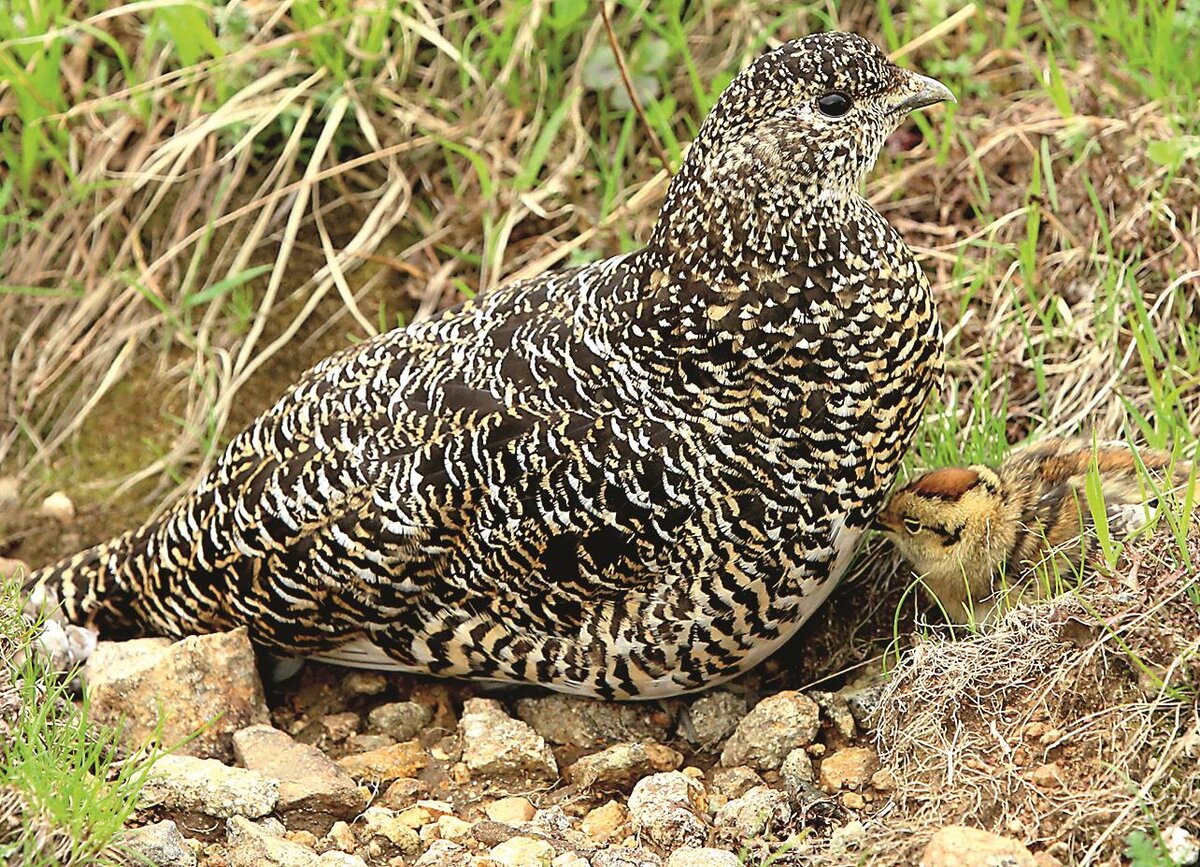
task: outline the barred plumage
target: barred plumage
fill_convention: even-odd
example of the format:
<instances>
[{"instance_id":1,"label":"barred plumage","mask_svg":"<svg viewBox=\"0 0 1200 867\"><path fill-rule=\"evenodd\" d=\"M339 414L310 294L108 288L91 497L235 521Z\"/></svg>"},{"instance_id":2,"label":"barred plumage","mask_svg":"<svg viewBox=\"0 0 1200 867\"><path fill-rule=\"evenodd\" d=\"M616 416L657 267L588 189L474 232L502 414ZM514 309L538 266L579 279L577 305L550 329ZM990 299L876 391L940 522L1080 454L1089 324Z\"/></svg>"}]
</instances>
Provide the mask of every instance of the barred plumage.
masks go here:
<instances>
[{"instance_id":1,"label":"barred plumage","mask_svg":"<svg viewBox=\"0 0 1200 867\"><path fill-rule=\"evenodd\" d=\"M1001 466L944 467L921 474L895 492L876 521L922 578L922 585L954 623L981 622L999 611L1001 602L1012 604L1024 596L1046 596L1056 589L1052 580L1038 580L1037 571L1064 587L1073 583L1093 549L1095 524L1085 487L1093 466L1110 532L1118 539L1144 524L1157 496L1156 486L1181 493L1189 481L1190 465L1164 452L1148 449L1134 450L1125 443L1098 443L1077 439L1047 439L1012 453ZM1155 480L1152 486L1141 478L1139 464Z\"/></svg>"},{"instance_id":2,"label":"barred plumage","mask_svg":"<svg viewBox=\"0 0 1200 867\"><path fill-rule=\"evenodd\" d=\"M752 63L727 89L693 142L645 249L590 265L511 284L424 321L327 358L231 443L213 471L162 519L33 576L36 583L59 593L67 616L112 631L129 625L172 637L248 624L253 641L280 652L449 675L533 682L570 692L620 698L668 695L701 688L740 673L784 642L830 593L894 477L941 364L941 334L927 281L900 237L856 192L886 137L908 111L952 98L941 84L898 68L861 37L831 32L788 43Z\"/></svg>"}]
</instances>

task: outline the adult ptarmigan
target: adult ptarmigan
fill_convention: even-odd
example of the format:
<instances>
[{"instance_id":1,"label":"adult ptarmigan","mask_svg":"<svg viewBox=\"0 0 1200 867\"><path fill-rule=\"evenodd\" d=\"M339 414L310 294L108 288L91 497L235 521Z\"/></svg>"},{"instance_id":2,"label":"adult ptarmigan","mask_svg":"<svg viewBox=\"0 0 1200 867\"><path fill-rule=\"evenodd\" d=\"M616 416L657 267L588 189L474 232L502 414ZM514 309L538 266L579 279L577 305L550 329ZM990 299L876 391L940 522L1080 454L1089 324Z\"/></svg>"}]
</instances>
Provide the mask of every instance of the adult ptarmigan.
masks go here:
<instances>
[{"instance_id":1,"label":"adult ptarmigan","mask_svg":"<svg viewBox=\"0 0 1200 867\"><path fill-rule=\"evenodd\" d=\"M706 687L744 671L783 643L829 595L890 486L942 363L941 333L928 283L900 236L858 193L888 133L912 110L954 98L941 83L899 68L858 35L823 33L787 43L755 60L726 89L689 149L646 246L636 252L506 285L413 326L385 334L325 359L234 440L198 488L157 521L32 575L36 596L57 598L67 619L116 635L131 629L174 637L247 625L253 642L276 652L436 674L531 682L568 692L615 698L666 696Z\"/></svg>"}]
</instances>

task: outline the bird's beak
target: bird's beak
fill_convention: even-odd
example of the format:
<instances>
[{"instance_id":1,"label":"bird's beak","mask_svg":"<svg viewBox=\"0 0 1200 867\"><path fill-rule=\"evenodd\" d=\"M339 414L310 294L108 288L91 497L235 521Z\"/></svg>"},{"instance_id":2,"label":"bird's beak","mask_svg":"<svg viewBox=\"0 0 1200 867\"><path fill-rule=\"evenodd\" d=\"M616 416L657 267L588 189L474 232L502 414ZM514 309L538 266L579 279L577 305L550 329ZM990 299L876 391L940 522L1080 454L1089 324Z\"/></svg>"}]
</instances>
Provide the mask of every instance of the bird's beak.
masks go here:
<instances>
[{"instance_id":1,"label":"bird's beak","mask_svg":"<svg viewBox=\"0 0 1200 867\"><path fill-rule=\"evenodd\" d=\"M935 79L911 72L908 84L903 90L896 108L897 112L906 113L943 102L957 103L955 96L945 85Z\"/></svg>"}]
</instances>

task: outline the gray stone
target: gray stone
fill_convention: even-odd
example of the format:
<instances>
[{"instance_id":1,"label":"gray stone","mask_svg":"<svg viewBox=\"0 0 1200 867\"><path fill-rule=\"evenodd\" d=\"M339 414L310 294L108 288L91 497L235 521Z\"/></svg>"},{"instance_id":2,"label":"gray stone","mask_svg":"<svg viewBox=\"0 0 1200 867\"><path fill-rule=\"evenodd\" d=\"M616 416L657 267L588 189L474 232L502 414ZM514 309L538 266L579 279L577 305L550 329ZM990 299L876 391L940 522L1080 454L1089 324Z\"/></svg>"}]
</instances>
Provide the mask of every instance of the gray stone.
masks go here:
<instances>
[{"instance_id":1,"label":"gray stone","mask_svg":"<svg viewBox=\"0 0 1200 867\"><path fill-rule=\"evenodd\" d=\"M389 860L396 856L413 856L421 852L421 842L418 833L412 828L394 811L380 807L368 807L352 827L354 833L366 855L373 861Z\"/></svg>"},{"instance_id":2,"label":"gray stone","mask_svg":"<svg viewBox=\"0 0 1200 867\"><path fill-rule=\"evenodd\" d=\"M677 850L671 854L666 863L666 867L742 867L742 861L734 853L724 850L709 848L686 847Z\"/></svg>"},{"instance_id":3,"label":"gray stone","mask_svg":"<svg viewBox=\"0 0 1200 867\"><path fill-rule=\"evenodd\" d=\"M781 828L792 818L792 811L787 794L764 786L757 786L719 808L714 819L714 825L719 828L734 829L742 837L755 837Z\"/></svg>"},{"instance_id":4,"label":"gray stone","mask_svg":"<svg viewBox=\"0 0 1200 867\"><path fill-rule=\"evenodd\" d=\"M576 746L584 749L607 746L615 742L646 741L666 741L670 735L670 718L662 711L644 702L612 702L562 695L551 695L521 699L517 704L518 716L533 727L535 731L551 743Z\"/></svg>"},{"instance_id":5,"label":"gray stone","mask_svg":"<svg viewBox=\"0 0 1200 867\"><path fill-rule=\"evenodd\" d=\"M555 848L548 841L518 835L496 845L489 852L489 859L504 867L550 867L555 854Z\"/></svg>"},{"instance_id":6,"label":"gray stone","mask_svg":"<svg viewBox=\"0 0 1200 867\"><path fill-rule=\"evenodd\" d=\"M708 827L701 817L707 808L706 790L698 781L680 772L669 772L652 775L638 782L628 800L628 807L634 828L642 839L665 851L671 851L683 846L702 846L707 838Z\"/></svg>"},{"instance_id":7,"label":"gray stone","mask_svg":"<svg viewBox=\"0 0 1200 867\"><path fill-rule=\"evenodd\" d=\"M373 708L368 715L368 720L371 726L381 733L389 736L398 741L407 741L417 736L431 721L433 714L432 709L426 705L408 701L383 704Z\"/></svg>"},{"instance_id":8,"label":"gray stone","mask_svg":"<svg viewBox=\"0 0 1200 867\"><path fill-rule=\"evenodd\" d=\"M711 796L715 799L719 799L721 803L739 797L753 787L763 785L764 781L760 775L752 769L745 766L736 766L729 768L718 768L713 770L709 791Z\"/></svg>"},{"instance_id":9,"label":"gray stone","mask_svg":"<svg viewBox=\"0 0 1200 867\"><path fill-rule=\"evenodd\" d=\"M355 734L346 739L346 749L352 753L364 753L392 746L397 742L395 738L382 734Z\"/></svg>"},{"instance_id":10,"label":"gray stone","mask_svg":"<svg viewBox=\"0 0 1200 867\"><path fill-rule=\"evenodd\" d=\"M617 744L599 752L582 757L566 770L566 777L583 789L624 790L631 788L638 780L653 773L677 770L682 764L684 756L670 748L653 742Z\"/></svg>"},{"instance_id":11,"label":"gray stone","mask_svg":"<svg viewBox=\"0 0 1200 867\"><path fill-rule=\"evenodd\" d=\"M805 748L797 748L788 753L781 766L780 771L784 784L788 791L794 793L813 783L815 779L815 774L811 758Z\"/></svg>"},{"instance_id":12,"label":"gray stone","mask_svg":"<svg viewBox=\"0 0 1200 867\"><path fill-rule=\"evenodd\" d=\"M472 857L470 851L463 845L445 840L437 840L432 842L424 854L415 862L414 867L469 867Z\"/></svg>"},{"instance_id":13,"label":"gray stone","mask_svg":"<svg viewBox=\"0 0 1200 867\"><path fill-rule=\"evenodd\" d=\"M702 694L686 709L690 726L681 725L681 733L686 740L703 748L709 749L714 748L735 730L739 722L748 712L748 703L745 697L725 689L717 689Z\"/></svg>"},{"instance_id":14,"label":"gray stone","mask_svg":"<svg viewBox=\"0 0 1200 867\"><path fill-rule=\"evenodd\" d=\"M662 859L655 853L643 847L611 847L596 852L590 856L592 867L663 867Z\"/></svg>"},{"instance_id":15,"label":"gray stone","mask_svg":"<svg viewBox=\"0 0 1200 867\"><path fill-rule=\"evenodd\" d=\"M507 716L497 700L474 698L465 702L459 725L463 746L462 758L471 774L485 782L544 781L557 780L558 768L553 754L546 742L527 723Z\"/></svg>"},{"instance_id":16,"label":"gray stone","mask_svg":"<svg viewBox=\"0 0 1200 867\"><path fill-rule=\"evenodd\" d=\"M866 841L866 830L864 824L858 820L854 820L834 830L831 835L828 846L829 854L835 856L844 856L849 853L861 851Z\"/></svg>"},{"instance_id":17,"label":"gray stone","mask_svg":"<svg viewBox=\"0 0 1200 867\"><path fill-rule=\"evenodd\" d=\"M179 830L175 822L168 820L137 828L123 831L118 844L123 851L135 856L132 863L138 864L144 863L136 859L143 859L156 867L197 867L197 857Z\"/></svg>"},{"instance_id":18,"label":"gray stone","mask_svg":"<svg viewBox=\"0 0 1200 867\"><path fill-rule=\"evenodd\" d=\"M1036 860L1025 845L1017 840L970 827L951 824L939 830L930 839L919 861L925 867L964 867L968 865L1003 865L1007 867L1036 867Z\"/></svg>"},{"instance_id":19,"label":"gray stone","mask_svg":"<svg viewBox=\"0 0 1200 867\"><path fill-rule=\"evenodd\" d=\"M813 700L798 692L785 691L763 699L741 721L723 749L720 760L723 766L748 765L759 769L774 770L779 768L788 754L794 749L810 745L819 730L819 708Z\"/></svg>"},{"instance_id":20,"label":"gray stone","mask_svg":"<svg viewBox=\"0 0 1200 867\"><path fill-rule=\"evenodd\" d=\"M284 839L270 829L262 827L242 817L230 817L226 825L226 837L228 848L228 867L366 867L366 863L359 857L339 851L330 851L320 855L307 846Z\"/></svg>"},{"instance_id":21,"label":"gray stone","mask_svg":"<svg viewBox=\"0 0 1200 867\"><path fill-rule=\"evenodd\" d=\"M387 689L387 680L385 676L378 672L358 670L346 674L342 681L342 688L345 693L351 695L378 695Z\"/></svg>"},{"instance_id":22,"label":"gray stone","mask_svg":"<svg viewBox=\"0 0 1200 867\"><path fill-rule=\"evenodd\" d=\"M90 717L95 723L120 727L125 743L141 746L156 736L165 744L179 745L177 753L232 761L232 733L249 725L269 721L253 650L244 627L230 632L188 637L173 644L166 639L150 638L124 642L101 642L85 664L84 677L90 687Z\"/></svg>"},{"instance_id":23,"label":"gray stone","mask_svg":"<svg viewBox=\"0 0 1200 867\"><path fill-rule=\"evenodd\" d=\"M365 806L359 788L350 776L322 752L314 747L296 742L286 734L268 725L255 725L237 732L232 739L237 760L245 767L279 780L279 798L276 811L285 818L289 830L306 830L318 835L324 834L337 819L350 819Z\"/></svg>"},{"instance_id":24,"label":"gray stone","mask_svg":"<svg viewBox=\"0 0 1200 867\"><path fill-rule=\"evenodd\" d=\"M242 817L257 818L272 812L278 800L278 781L251 770L227 766L216 760L187 756L167 755L156 759L138 796L138 808L161 806L167 813L198 814L218 818Z\"/></svg>"},{"instance_id":25,"label":"gray stone","mask_svg":"<svg viewBox=\"0 0 1200 867\"><path fill-rule=\"evenodd\" d=\"M811 690L805 693L817 703L822 713L833 725L835 729L844 740L852 740L856 734L856 726L854 717L848 705L848 700L842 694Z\"/></svg>"},{"instance_id":26,"label":"gray stone","mask_svg":"<svg viewBox=\"0 0 1200 867\"><path fill-rule=\"evenodd\" d=\"M0 477L0 513L16 511L20 506L20 487L19 480L12 476Z\"/></svg>"}]
</instances>

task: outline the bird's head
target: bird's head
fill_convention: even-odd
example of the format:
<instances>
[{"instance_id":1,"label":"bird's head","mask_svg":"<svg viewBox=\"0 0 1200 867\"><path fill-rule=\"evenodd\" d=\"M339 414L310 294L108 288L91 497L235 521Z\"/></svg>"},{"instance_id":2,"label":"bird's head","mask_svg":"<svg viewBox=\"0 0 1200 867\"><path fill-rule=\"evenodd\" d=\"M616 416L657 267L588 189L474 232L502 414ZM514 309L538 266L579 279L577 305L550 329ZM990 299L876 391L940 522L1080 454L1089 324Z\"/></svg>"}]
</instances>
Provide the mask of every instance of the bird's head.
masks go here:
<instances>
[{"instance_id":1,"label":"bird's head","mask_svg":"<svg viewBox=\"0 0 1200 867\"><path fill-rule=\"evenodd\" d=\"M920 475L894 492L887 506L876 518L875 526L889 537L918 575L955 577L964 573L986 575L998 566L1008 548L1014 522L1005 488L995 471L985 466L940 468Z\"/></svg>"},{"instance_id":2,"label":"bird's head","mask_svg":"<svg viewBox=\"0 0 1200 867\"><path fill-rule=\"evenodd\" d=\"M711 181L750 184L785 184L797 191L829 196L852 195L877 158L886 138L911 111L938 103L956 101L949 89L935 80L898 67L863 36L829 31L791 41L757 59L731 82L704 123L688 157L695 170L709 174Z\"/></svg>"}]
</instances>

